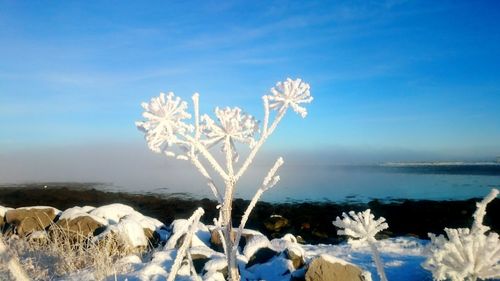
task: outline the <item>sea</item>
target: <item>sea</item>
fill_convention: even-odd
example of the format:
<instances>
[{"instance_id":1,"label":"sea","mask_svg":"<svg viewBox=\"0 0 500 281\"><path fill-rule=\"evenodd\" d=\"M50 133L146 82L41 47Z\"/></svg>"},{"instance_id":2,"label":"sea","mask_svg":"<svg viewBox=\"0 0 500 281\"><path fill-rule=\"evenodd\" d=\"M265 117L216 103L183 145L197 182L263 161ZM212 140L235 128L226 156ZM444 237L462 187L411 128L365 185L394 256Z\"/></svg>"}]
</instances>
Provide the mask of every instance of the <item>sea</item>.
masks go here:
<instances>
[{"instance_id":1,"label":"sea","mask_svg":"<svg viewBox=\"0 0 500 281\"><path fill-rule=\"evenodd\" d=\"M284 179L280 186L266 194L265 199L269 201L347 201L364 202L376 199L385 201L406 199L425 200L459 200L484 197L493 188L500 188L500 163L386 163L374 165L345 165L317 166L307 172L309 179L314 179L314 184L307 184L307 181L302 181L299 176L294 176L290 180Z\"/></svg>"},{"instance_id":2,"label":"sea","mask_svg":"<svg viewBox=\"0 0 500 281\"><path fill-rule=\"evenodd\" d=\"M274 203L285 202L367 202L373 200L389 201L396 200L460 200L484 197L493 188L500 188L500 163L494 162L480 162L476 163L456 162L434 162L430 163L390 163L363 165L284 165L279 172L281 179L276 186L264 193L261 200ZM146 194L154 194L160 196L182 196L200 199L205 198L214 198L212 193L205 183L202 177L192 177L192 172L176 171L177 177L166 177L160 181L150 182L62 182L41 182L12 185L3 183L0 187L10 186L17 187L37 185L43 187L65 186L79 188L94 188L107 191ZM252 199L267 170L263 168L243 177L236 189L235 198ZM190 178L189 182L182 184L181 177Z\"/></svg>"},{"instance_id":3,"label":"sea","mask_svg":"<svg viewBox=\"0 0 500 281\"><path fill-rule=\"evenodd\" d=\"M493 188L500 188L500 163L492 162L469 163L459 162L433 162L431 163L389 163L365 165L318 165L300 166L284 165L279 172L281 179L277 185L263 194L261 200L272 202L365 202L373 200L400 200L404 199L427 200L460 200L483 197ZM142 190L149 193L186 195L197 198L213 198L212 194L201 178L200 184L178 187L174 184L167 183L157 186L144 186L138 189L134 187L121 186L117 187L110 186L106 187L120 191L135 190ZM264 170L243 178L241 183L236 192L235 198L251 199L265 173Z\"/></svg>"}]
</instances>

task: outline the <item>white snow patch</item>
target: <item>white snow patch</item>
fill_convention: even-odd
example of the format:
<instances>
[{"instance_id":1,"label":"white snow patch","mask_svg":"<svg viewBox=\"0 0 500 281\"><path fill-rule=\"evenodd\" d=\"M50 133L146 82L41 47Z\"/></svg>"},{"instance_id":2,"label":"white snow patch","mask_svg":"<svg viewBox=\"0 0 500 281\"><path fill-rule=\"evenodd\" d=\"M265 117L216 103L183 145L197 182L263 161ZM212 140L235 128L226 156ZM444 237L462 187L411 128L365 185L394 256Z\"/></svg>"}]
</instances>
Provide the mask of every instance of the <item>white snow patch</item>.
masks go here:
<instances>
[{"instance_id":1,"label":"white snow patch","mask_svg":"<svg viewBox=\"0 0 500 281\"><path fill-rule=\"evenodd\" d=\"M205 264L204 269L209 272L213 272L220 271L226 267L227 267L227 259L223 256L214 257Z\"/></svg>"},{"instance_id":2,"label":"white snow patch","mask_svg":"<svg viewBox=\"0 0 500 281\"><path fill-rule=\"evenodd\" d=\"M56 215L58 215L62 212L58 209L50 206L30 206L26 207L20 207L16 209L21 210L39 209L52 209Z\"/></svg>"},{"instance_id":3,"label":"white snow patch","mask_svg":"<svg viewBox=\"0 0 500 281\"><path fill-rule=\"evenodd\" d=\"M291 261L282 257L275 257L266 263L262 264L256 264L248 269L258 280L274 280L278 281L285 280L290 280L290 274L294 269Z\"/></svg>"},{"instance_id":4,"label":"white snow patch","mask_svg":"<svg viewBox=\"0 0 500 281\"><path fill-rule=\"evenodd\" d=\"M243 251L243 255L248 259L253 256L253 254L257 252L259 249L263 248L267 248L274 249L268 238L262 235L252 237L247 243Z\"/></svg>"},{"instance_id":5,"label":"white snow patch","mask_svg":"<svg viewBox=\"0 0 500 281\"><path fill-rule=\"evenodd\" d=\"M0 206L0 216L4 217L6 212L9 210L12 210L13 208L6 207Z\"/></svg>"},{"instance_id":6,"label":"white snow patch","mask_svg":"<svg viewBox=\"0 0 500 281\"><path fill-rule=\"evenodd\" d=\"M90 214L93 215L100 217L104 219L108 220L109 224L117 224L120 220L121 218L126 216L135 212L135 210L131 207L123 204L115 203L116 204L112 204L99 207L91 211Z\"/></svg>"},{"instance_id":7,"label":"white snow patch","mask_svg":"<svg viewBox=\"0 0 500 281\"><path fill-rule=\"evenodd\" d=\"M204 224L200 222L197 227L197 230L194 234L191 241L191 247L206 246L210 246L210 239L211 235L208 227L204 225ZM186 219L177 219L172 222L170 226L171 230L171 238L177 233L185 233L189 226ZM166 247L173 246L178 242L176 241L169 241ZM178 239L182 237L182 235L176 238Z\"/></svg>"},{"instance_id":8,"label":"white snow patch","mask_svg":"<svg viewBox=\"0 0 500 281\"><path fill-rule=\"evenodd\" d=\"M353 265L353 264L337 257L332 256L328 254L321 254L320 257L327 261L331 263L337 263L345 266L346 265Z\"/></svg>"},{"instance_id":9,"label":"white snow patch","mask_svg":"<svg viewBox=\"0 0 500 281\"><path fill-rule=\"evenodd\" d=\"M148 245L148 240L144 232L143 228L137 221L132 218L125 217L124 219L121 219L119 223L115 226L117 232L124 241L131 247L146 246Z\"/></svg>"},{"instance_id":10,"label":"white snow patch","mask_svg":"<svg viewBox=\"0 0 500 281\"><path fill-rule=\"evenodd\" d=\"M96 208L89 206L80 207L76 206L78 207L74 207L67 209L60 214L59 220L63 220L64 219L68 220L72 220L79 217L86 216L90 217L96 221L103 225L108 225L108 221L100 217L93 215L89 214L88 212Z\"/></svg>"}]
</instances>

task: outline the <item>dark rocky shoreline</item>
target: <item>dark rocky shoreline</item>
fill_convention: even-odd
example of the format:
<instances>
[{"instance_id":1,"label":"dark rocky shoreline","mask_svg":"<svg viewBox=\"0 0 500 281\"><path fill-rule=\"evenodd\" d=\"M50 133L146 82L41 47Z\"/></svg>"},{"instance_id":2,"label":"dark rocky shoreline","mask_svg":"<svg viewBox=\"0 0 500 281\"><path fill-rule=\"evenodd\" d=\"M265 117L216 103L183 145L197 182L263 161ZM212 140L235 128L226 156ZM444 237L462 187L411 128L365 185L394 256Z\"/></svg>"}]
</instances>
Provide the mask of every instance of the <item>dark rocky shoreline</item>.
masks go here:
<instances>
[{"instance_id":1,"label":"dark rocky shoreline","mask_svg":"<svg viewBox=\"0 0 500 281\"><path fill-rule=\"evenodd\" d=\"M331 223L336 217L350 210L361 211L369 207L377 217L382 216L386 218L390 227L383 235L390 237L408 235L426 239L429 232L436 233L443 233L444 228L470 227L472 220L472 215L476 208L475 203L482 198L465 200L451 201L416 200L395 200L387 201L373 200L367 203L351 202L310 202L276 203L259 202L252 213L247 224L248 228L258 230L270 237L280 237L286 233L290 233L301 236L307 243L336 243L344 238L336 236L336 229ZM100 190L81 184L71 184L45 188L43 184L33 184L24 186L6 186L0 187L0 205L8 207L17 207L39 205L55 207L62 210L72 207L88 205L97 206L114 203L122 203L130 206L144 214L155 218L167 224L177 218L188 218L197 207L205 208L205 214L202 219L203 223L211 224L213 218L218 215L215 201L208 199L197 199L179 195L135 194ZM485 219L485 224L491 227L493 231L500 232L500 219L495 214L500 214L500 200L496 199L488 205L488 213ZM239 222L249 200L236 199L233 206L235 222ZM279 215L286 219L276 218L269 219L271 215Z\"/></svg>"}]
</instances>

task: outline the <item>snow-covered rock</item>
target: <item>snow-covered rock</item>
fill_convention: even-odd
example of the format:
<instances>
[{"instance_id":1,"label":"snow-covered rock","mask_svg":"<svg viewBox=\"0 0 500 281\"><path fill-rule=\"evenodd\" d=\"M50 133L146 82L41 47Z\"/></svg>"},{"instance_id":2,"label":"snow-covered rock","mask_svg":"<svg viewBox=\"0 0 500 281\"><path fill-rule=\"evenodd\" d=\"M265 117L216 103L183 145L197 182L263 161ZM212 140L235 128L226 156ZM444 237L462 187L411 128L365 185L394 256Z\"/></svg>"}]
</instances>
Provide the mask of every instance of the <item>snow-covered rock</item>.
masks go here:
<instances>
[{"instance_id":1,"label":"snow-covered rock","mask_svg":"<svg viewBox=\"0 0 500 281\"><path fill-rule=\"evenodd\" d=\"M11 208L0 206L0 232L2 231L4 226L5 222L4 220L5 214L7 211L13 209Z\"/></svg>"},{"instance_id":2,"label":"snow-covered rock","mask_svg":"<svg viewBox=\"0 0 500 281\"><path fill-rule=\"evenodd\" d=\"M89 212L90 214L104 219L108 221L109 224L117 224L120 220L123 217L136 212L132 207L123 204L115 203L116 204L111 204L102 206L95 209Z\"/></svg>"},{"instance_id":3,"label":"snow-covered rock","mask_svg":"<svg viewBox=\"0 0 500 281\"><path fill-rule=\"evenodd\" d=\"M87 237L93 235L96 231L98 229L105 226L106 221L103 222L97 217L86 214L88 215L84 215L78 216L72 219L59 219L55 224L56 227L66 232L71 235L79 235L82 237ZM49 230L53 230L52 226Z\"/></svg>"},{"instance_id":4,"label":"snow-covered rock","mask_svg":"<svg viewBox=\"0 0 500 281\"><path fill-rule=\"evenodd\" d=\"M363 272L363 270L356 266L348 262L338 258L328 255L324 254L316 258L311 261L305 274L305 281L318 281L339 280L362 281L371 281L371 274Z\"/></svg>"},{"instance_id":5,"label":"snow-covered rock","mask_svg":"<svg viewBox=\"0 0 500 281\"><path fill-rule=\"evenodd\" d=\"M60 212L58 209L50 207L42 206L33 206L7 210L5 213L5 221L14 227L15 233L22 237L26 236L35 231L45 230L55 219Z\"/></svg>"},{"instance_id":6,"label":"snow-covered rock","mask_svg":"<svg viewBox=\"0 0 500 281\"><path fill-rule=\"evenodd\" d=\"M55 225L60 229L66 231L70 234L80 235L86 237L94 234L97 229L108 225L108 221L100 217L93 215L88 213L96 208L89 206L79 207L77 206L67 209L61 213Z\"/></svg>"}]
</instances>

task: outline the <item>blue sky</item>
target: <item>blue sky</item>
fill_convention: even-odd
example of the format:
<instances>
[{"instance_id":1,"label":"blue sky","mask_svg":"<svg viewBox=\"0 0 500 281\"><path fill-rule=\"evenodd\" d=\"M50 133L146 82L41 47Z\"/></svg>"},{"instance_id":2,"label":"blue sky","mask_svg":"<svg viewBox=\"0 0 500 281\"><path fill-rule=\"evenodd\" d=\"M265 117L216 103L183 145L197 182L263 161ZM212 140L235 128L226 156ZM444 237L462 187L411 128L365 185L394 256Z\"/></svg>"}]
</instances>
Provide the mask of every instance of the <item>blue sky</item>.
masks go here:
<instances>
[{"instance_id":1,"label":"blue sky","mask_svg":"<svg viewBox=\"0 0 500 281\"><path fill-rule=\"evenodd\" d=\"M128 143L145 148L142 134L133 126L141 117L140 103L163 91L173 91L187 100L195 90L201 93L203 112L210 112L215 105L241 106L253 115L262 116L260 98L278 81L290 77L301 77L311 84L314 101L309 107L309 116L303 120L297 116L289 116L272 138L267 148L310 152L335 150L355 153L424 155L428 160L439 159L483 158L500 154L500 4L495 1L269 1L169 1L146 2L140 1L0 1L0 153L14 153L85 145Z\"/></svg>"}]
</instances>

